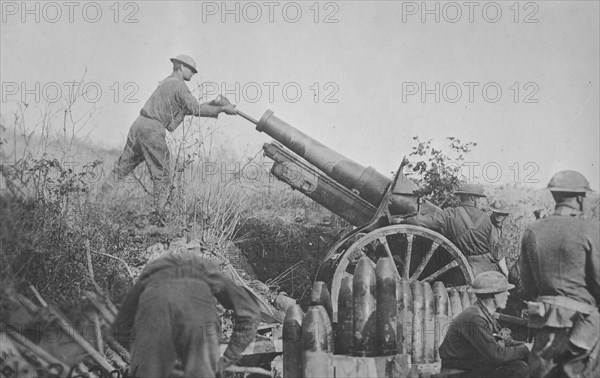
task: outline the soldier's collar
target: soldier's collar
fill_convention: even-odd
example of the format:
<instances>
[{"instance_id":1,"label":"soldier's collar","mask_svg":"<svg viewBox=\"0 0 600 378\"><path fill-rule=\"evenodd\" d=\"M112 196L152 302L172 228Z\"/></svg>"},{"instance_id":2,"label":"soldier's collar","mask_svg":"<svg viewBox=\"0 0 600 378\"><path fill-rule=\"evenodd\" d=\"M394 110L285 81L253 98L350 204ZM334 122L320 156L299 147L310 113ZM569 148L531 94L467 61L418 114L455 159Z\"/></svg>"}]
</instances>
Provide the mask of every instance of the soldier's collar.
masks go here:
<instances>
[{"instance_id":1,"label":"soldier's collar","mask_svg":"<svg viewBox=\"0 0 600 378\"><path fill-rule=\"evenodd\" d=\"M172 78L174 78L183 82L184 81L185 81L182 76L181 78L178 73L178 71L173 71L167 78L167 79Z\"/></svg>"}]
</instances>

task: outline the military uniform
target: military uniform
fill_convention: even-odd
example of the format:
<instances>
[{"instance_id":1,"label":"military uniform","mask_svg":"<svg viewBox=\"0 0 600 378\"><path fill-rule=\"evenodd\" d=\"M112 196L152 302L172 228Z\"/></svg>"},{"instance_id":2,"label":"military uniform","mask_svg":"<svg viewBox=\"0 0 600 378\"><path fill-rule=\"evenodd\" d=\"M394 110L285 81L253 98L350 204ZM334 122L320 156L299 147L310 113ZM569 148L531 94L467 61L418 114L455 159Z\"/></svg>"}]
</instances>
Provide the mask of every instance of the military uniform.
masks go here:
<instances>
[{"instance_id":1,"label":"military uniform","mask_svg":"<svg viewBox=\"0 0 600 378\"><path fill-rule=\"evenodd\" d=\"M456 368L468 371L460 377L508 377L515 378L527 376L528 369L526 361L530 351L525 344L514 342L511 338L504 340L500 338L501 328L485 306L479 300L476 304L464 310L453 320L439 349L440 356L442 360L442 368Z\"/></svg>"},{"instance_id":2,"label":"military uniform","mask_svg":"<svg viewBox=\"0 0 600 378\"><path fill-rule=\"evenodd\" d=\"M405 224L411 224L428 228L440 233L447 238L463 252L472 268L474 276L485 271L499 271L498 266L491 253L491 242L493 226L488 215L472 205L466 204L462 204L456 207L445 209L438 213L427 215L420 215L406 220Z\"/></svg>"},{"instance_id":3,"label":"military uniform","mask_svg":"<svg viewBox=\"0 0 600 378\"><path fill-rule=\"evenodd\" d=\"M565 374L570 377L600 377L600 357L599 353L600 325L600 317L597 306L600 301L600 258L599 231L597 227L577 217L582 212L565 205L557 207L554 214L534 222L525 230L522 240L519 262L523 289L525 299L537 301L537 307L530 306L529 317L530 327L538 328L530 362L533 377L555 376Z\"/></svg>"},{"instance_id":4,"label":"military uniform","mask_svg":"<svg viewBox=\"0 0 600 378\"><path fill-rule=\"evenodd\" d=\"M215 296L225 308L233 309L235 326L230 343L223 355L232 362L237 361L246 347L254 340L259 313L258 307L250 295L243 289L225 277L215 265L204 262L200 256L189 253L168 255L155 260L147 265L124 301L112 328L114 337L132 351L130 370L140 377L167 377L171 372L177 357L183 362L185 377L215 377L219 356L220 327L214 300Z\"/></svg>"},{"instance_id":5,"label":"military uniform","mask_svg":"<svg viewBox=\"0 0 600 378\"><path fill-rule=\"evenodd\" d=\"M166 130L173 132L182 122L186 115L200 116L200 104L193 96L182 78L174 72L168 77L162 81L146 102L130 129L125 147L109 178L113 182L120 182L128 175L142 162L146 163L153 182L154 197L159 208L162 209L166 203L170 189L170 155L166 140Z\"/></svg>"}]
</instances>

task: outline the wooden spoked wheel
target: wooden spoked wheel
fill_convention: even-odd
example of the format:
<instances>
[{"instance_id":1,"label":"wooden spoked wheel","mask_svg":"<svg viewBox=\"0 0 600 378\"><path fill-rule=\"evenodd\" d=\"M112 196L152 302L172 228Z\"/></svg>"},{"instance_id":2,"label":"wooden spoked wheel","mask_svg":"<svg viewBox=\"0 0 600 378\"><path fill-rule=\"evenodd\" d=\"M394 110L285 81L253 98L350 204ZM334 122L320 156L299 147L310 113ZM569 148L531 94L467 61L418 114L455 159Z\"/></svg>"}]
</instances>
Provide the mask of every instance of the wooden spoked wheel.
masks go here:
<instances>
[{"instance_id":1,"label":"wooden spoked wheel","mask_svg":"<svg viewBox=\"0 0 600 378\"><path fill-rule=\"evenodd\" d=\"M471 285L473 278L473 273L466 258L457 247L442 235L423 227L399 224L400 225L392 225L377 229L360 237L338 257L331 283L331 296L335 322L337 318L337 304L340 286L343 278L348 275L352 275L359 259L364 256L368 256L375 264L381 257L389 257L393 259L396 271L400 279L432 282L437 281L443 281L446 287Z\"/></svg>"}]
</instances>

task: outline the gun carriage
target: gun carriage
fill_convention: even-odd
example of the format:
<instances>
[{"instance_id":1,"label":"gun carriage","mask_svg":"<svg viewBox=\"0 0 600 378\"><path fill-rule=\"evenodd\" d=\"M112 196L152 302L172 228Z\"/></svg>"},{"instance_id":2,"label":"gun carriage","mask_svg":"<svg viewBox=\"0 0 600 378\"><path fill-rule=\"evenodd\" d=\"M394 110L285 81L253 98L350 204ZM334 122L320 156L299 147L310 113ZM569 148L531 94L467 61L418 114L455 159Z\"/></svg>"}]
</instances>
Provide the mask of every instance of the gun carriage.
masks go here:
<instances>
[{"instance_id":1,"label":"gun carriage","mask_svg":"<svg viewBox=\"0 0 600 378\"><path fill-rule=\"evenodd\" d=\"M267 110L258 121L238 110L238 114L256 125L256 130L266 133L276 141L263 145L264 154L274 161L271 172L276 177L349 222L356 227L338 240L329 250L319 268L311 296L311 307L306 315L299 315L300 310L288 311L284 325L284 361L295 361L302 365L302 372L284 366L284 376L407 376L417 374L427 375L439 372L439 355L437 350L449 321L476 299L465 290L473 281L473 274L465 255L443 235L423 227L393 223L392 219L410 217L418 213L431 214L442 209L414 194L417 186L402 173L406 162L404 158L392 180L373 168L362 166L307 135L275 116L271 110ZM383 301L376 310L362 299L357 299L356 288L353 300L350 286L365 288L371 283L390 280L390 271L395 285L393 312L382 317ZM302 333L303 357L292 358L298 345L285 341L287 323L296 325L302 329L290 332ZM393 317L395 324L386 326L382 320L378 320L376 325L363 322L357 325L357 307L379 318ZM307 317L316 324L331 321L337 329L335 339L325 330L313 332ZM393 348L368 346L364 345L386 337L396 339ZM385 332L376 327L393 329L393 336L384 336ZM314 357L314 350L324 352L328 357ZM317 314L316 305L322 305L326 314ZM379 333L378 337L369 337L369 333ZM395 355L393 359L377 357ZM312 358L317 358L310 364L305 363ZM406 355L412 358L406 364ZM356 357L343 359L349 354Z\"/></svg>"}]
</instances>

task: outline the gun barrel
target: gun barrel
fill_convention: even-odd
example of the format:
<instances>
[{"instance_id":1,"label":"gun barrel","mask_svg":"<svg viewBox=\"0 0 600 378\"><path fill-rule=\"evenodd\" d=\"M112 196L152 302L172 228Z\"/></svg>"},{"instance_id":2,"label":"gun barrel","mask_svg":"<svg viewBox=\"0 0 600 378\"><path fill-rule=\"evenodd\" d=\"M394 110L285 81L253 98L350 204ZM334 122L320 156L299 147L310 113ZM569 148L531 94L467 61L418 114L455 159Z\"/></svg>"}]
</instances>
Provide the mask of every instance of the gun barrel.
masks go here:
<instances>
[{"instance_id":1,"label":"gun barrel","mask_svg":"<svg viewBox=\"0 0 600 378\"><path fill-rule=\"evenodd\" d=\"M267 134L347 188L358 192L360 196L375 206L379 205L386 187L392 181L371 167L366 168L324 145L273 115L273 111L267 110L257 123L256 129Z\"/></svg>"}]
</instances>

